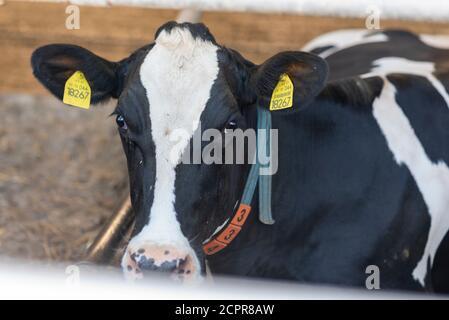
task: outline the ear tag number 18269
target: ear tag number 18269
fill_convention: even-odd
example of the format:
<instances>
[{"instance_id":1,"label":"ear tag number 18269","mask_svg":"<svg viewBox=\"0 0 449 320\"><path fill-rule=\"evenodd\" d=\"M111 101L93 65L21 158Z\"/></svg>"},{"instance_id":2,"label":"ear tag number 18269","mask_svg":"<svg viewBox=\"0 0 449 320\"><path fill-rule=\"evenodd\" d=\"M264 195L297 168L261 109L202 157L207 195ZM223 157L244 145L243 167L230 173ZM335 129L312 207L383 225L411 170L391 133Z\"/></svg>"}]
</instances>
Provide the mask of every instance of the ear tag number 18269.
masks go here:
<instances>
[{"instance_id":1,"label":"ear tag number 18269","mask_svg":"<svg viewBox=\"0 0 449 320\"><path fill-rule=\"evenodd\" d=\"M280 76L279 81L273 91L269 107L270 111L280 110L292 107L293 103L293 97L294 87L292 82L289 76L285 73Z\"/></svg>"},{"instance_id":2,"label":"ear tag number 18269","mask_svg":"<svg viewBox=\"0 0 449 320\"><path fill-rule=\"evenodd\" d=\"M65 82L63 101L66 104L77 107L85 109L89 109L90 105L91 95L91 89L84 75L81 71L77 71Z\"/></svg>"}]
</instances>

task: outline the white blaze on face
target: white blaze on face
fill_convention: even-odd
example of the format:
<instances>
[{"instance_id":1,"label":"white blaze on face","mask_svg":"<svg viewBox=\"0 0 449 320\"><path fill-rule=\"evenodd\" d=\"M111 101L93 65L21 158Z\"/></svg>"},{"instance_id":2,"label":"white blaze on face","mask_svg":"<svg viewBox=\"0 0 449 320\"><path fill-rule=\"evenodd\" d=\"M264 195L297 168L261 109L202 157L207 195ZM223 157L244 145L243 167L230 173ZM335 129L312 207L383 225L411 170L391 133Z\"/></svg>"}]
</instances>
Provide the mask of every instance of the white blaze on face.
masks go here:
<instances>
[{"instance_id":1,"label":"white blaze on face","mask_svg":"<svg viewBox=\"0 0 449 320\"><path fill-rule=\"evenodd\" d=\"M176 26L169 32L164 30L160 32L153 47L144 60L140 70L140 77L149 102L149 112L151 124L151 132L155 147L156 175L154 190L154 198L151 210L148 214L150 218L149 223L133 240L147 241L190 248L189 242L182 233L175 209L175 170L181 159L183 150L185 149L199 124L200 117L205 108L210 96L211 88L219 72L217 53L218 47L212 43L198 38L194 39L190 31ZM185 134L179 135L180 129ZM181 150L174 154L173 150Z\"/></svg>"}]
</instances>

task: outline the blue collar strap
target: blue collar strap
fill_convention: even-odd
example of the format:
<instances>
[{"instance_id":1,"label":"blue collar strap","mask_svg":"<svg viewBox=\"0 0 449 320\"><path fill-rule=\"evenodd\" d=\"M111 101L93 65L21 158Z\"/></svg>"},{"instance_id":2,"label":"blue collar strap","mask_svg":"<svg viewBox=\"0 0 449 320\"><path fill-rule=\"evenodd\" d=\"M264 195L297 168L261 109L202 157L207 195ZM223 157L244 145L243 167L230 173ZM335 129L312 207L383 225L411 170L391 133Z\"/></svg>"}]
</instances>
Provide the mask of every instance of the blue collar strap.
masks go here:
<instances>
[{"instance_id":1,"label":"blue collar strap","mask_svg":"<svg viewBox=\"0 0 449 320\"><path fill-rule=\"evenodd\" d=\"M275 224L271 212L271 190L272 180L269 171L271 160L266 163L260 163L259 152L266 152L266 158L271 159L271 112L263 108L257 108L257 144L254 162L251 167L239 205L238 209L229 224L216 236L212 238L203 244L203 250L206 255L212 255L225 248L232 242L241 230L251 210L251 205L257 183L259 183L259 219L262 223L270 225ZM260 174L262 170L264 174Z\"/></svg>"},{"instance_id":2,"label":"blue collar strap","mask_svg":"<svg viewBox=\"0 0 449 320\"><path fill-rule=\"evenodd\" d=\"M271 212L271 185L272 183L271 174L267 174L269 170L271 161L261 164L259 152L266 152L266 156L269 160L271 156L271 142L270 138L271 132L271 112L263 108L258 108L257 117L257 145L255 157L255 162L251 168L240 203L250 206L251 205L257 182L259 182L259 219L262 223L270 225L274 223ZM265 174L260 174L261 172Z\"/></svg>"}]
</instances>

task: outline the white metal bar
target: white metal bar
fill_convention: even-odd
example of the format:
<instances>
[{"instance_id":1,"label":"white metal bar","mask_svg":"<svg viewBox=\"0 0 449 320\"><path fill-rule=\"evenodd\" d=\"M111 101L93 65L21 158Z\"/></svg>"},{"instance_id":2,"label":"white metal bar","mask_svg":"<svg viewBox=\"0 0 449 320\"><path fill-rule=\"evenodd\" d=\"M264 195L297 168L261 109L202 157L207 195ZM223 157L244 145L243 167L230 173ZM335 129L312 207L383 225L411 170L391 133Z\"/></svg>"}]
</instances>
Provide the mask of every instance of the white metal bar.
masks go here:
<instances>
[{"instance_id":1,"label":"white metal bar","mask_svg":"<svg viewBox=\"0 0 449 320\"><path fill-rule=\"evenodd\" d=\"M118 269L114 270L102 267L86 265L56 265L30 264L23 261L0 262L0 299L146 299L165 300L176 299L180 300L189 299L230 299L235 300L270 299L275 300L288 299L407 299L446 298L442 296L438 296L380 290L355 289L339 287L303 285L294 283L254 280L238 278L216 278L213 284L206 282L199 284L181 285L169 280L168 277L157 274L146 274L147 278L133 285L124 281L123 276Z\"/></svg>"},{"instance_id":2,"label":"white metal bar","mask_svg":"<svg viewBox=\"0 0 449 320\"><path fill-rule=\"evenodd\" d=\"M381 19L396 19L430 21L449 22L449 2L442 0L351 0L20 0L18 1L59 2L68 2L74 4L100 6L109 6L113 5L146 7L157 8L171 8L175 9L194 8L203 11L244 11L274 13L282 13L324 16L351 17L368 17L374 11L379 12Z\"/></svg>"}]
</instances>

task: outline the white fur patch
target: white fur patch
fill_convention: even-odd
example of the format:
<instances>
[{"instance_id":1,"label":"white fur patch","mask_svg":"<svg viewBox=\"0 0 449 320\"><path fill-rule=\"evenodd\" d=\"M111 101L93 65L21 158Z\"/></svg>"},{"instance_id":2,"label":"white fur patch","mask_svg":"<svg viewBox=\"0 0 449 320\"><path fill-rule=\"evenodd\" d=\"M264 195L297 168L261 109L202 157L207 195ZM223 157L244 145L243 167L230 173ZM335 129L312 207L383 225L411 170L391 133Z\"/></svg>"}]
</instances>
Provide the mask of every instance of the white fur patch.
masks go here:
<instances>
[{"instance_id":1,"label":"white fur patch","mask_svg":"<svg viewBox=\"0 0 449 320\"><path fill-rule=\"evenodd\" d=\"M307 43L302 49L304 51L310 51L316 48L328 46L333 46L317 55L321 56L319 57L325 58L329 56L334 53L353 46L361 44L376 42L384 42L388 41L388 37L384 34L380 33L372 35L369 35L374 31L363 29L347 29L327 33L320 36Z\"/></svg>"},{"instance_id":2,"label":"white fur patch","mask_svg":"<svg viewBox=\"0 0 449 320\"><path fill-rule=\"evenodd\" d=\"M423 34L425 35L420 35L420 40L429 46L440 49L449 49L449 36L445 35L429 35Z\"/></svg>"},{"instance_id":3,"label":"white fur patch","mask_svg":"<svg viewBox=\"0 0 449 320\"><path fill-rule=\"evenodd\" d=\"M395 57L387 57L373 61L373 67L370 73L363 75L364 78L371 76L379 75L383 76L390 73L399 73L415 75L425 77L432 85L438 92L442 97L449 109L449 96L445 88L439 79L436 78L433 73L435 72L435 64L432 62L426 62L414 61L403 58Z\"/></svg>"},{"instance_id":4,"label":"white fur patch","mask_svg":"<svg viewBox=\"0 0 449 320\"><path fill-rule=\"evenodd\" d=\"M387 141L389 148L393 154L395 160L399 165L403 164L407 166L414 178L428 208L431 219L431 224L428 237L423 256L416 267L413 272L413 277L423 285L427 271L427 262L430 258L431 265L437 250L446 233L449 229L449 167L443 162L433 163L428 157L421 143L417 137L408 119L398 104L395 99L396 89L390 82L384 79L384 87L381 94L373 103L373 114L379 125Z\"/></svg>"},{"instance_id":5,"label":"white fur patch","mask_svg":"<svg viewBox=\"0 0 449 320\"><path fill-rule=\"evenodd\" d=\"M217 46L200 38L194 39L189 30L177 27L168 32L164 30L158 36L153 47L144 60L140 70L140 76L148 98L153 140L155 144L156 176L154 191L154 199L151 210L149 222L133 240L178 246L191 249L188 241L182 233L174 207L175 199L175 170L181 159L183 151L189 142L199 124L200 117L205 108L210 96L210 91L219 71L217 53ZM176 133L183 132L182 136Z\"/></svg>"}]
</instances>

